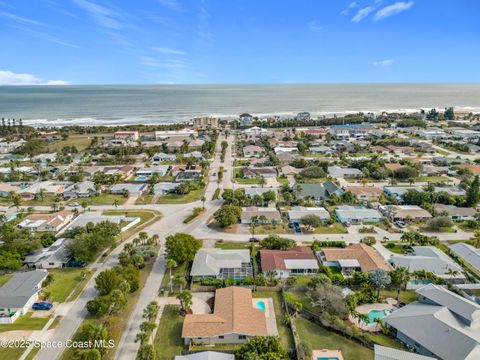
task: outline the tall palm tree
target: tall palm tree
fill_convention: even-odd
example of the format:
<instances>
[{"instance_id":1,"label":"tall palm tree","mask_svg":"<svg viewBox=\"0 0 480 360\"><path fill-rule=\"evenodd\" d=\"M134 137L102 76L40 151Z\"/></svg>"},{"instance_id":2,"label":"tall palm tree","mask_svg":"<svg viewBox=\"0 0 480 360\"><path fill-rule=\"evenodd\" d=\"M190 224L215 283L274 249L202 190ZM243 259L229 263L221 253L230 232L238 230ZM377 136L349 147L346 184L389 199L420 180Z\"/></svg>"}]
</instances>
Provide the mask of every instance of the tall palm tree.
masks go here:
<instances>
[{"instance_id":1,"label":"tall palm tree","mask_svg":"<svg viewBox=\"0 0 480 360\"><path fill-rule=\"evenodd\" d=\"M407 268L399 266L394 269L394 270L390 272L391 281L393 285L397 286L397 298L396 296L397 301L399 300L400 292L401 290L405 290L405 288L407 284L411 277L411 276Z\"/></svg>"}]
</instances>

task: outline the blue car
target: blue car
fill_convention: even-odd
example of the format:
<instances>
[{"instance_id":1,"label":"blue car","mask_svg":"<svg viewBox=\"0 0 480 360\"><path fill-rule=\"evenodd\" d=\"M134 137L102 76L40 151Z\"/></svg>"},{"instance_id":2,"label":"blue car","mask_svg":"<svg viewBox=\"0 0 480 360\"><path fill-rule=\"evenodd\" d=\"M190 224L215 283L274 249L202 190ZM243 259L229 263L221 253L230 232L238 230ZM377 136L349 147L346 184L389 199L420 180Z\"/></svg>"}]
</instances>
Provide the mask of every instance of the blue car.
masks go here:
<instances>
[{"instance_id":1,"label":"blue car","mask_svg":"<svg viewBox=\"0 0 480 360\"><path fill-rule=\"evenodd\" d=\"M32 309L35 310L49 310L51 309L53 305L52 304L48 302L43 301L41 302L37 302L32 305Z\"/></svg>"}]
</instances>

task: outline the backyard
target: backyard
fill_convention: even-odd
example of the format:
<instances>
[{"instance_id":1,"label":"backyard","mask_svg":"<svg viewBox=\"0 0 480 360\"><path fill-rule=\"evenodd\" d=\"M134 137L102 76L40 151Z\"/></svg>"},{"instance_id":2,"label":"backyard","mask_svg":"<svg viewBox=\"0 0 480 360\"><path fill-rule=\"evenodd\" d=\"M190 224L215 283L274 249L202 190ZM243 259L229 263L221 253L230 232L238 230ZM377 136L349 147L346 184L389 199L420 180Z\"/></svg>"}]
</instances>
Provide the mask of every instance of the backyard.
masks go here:
<instances>
[{"instance_id":1,"label":"backyard","mask_svg":"<svg viewBox=\"0 0 480 360\"><path fill-rule=\"evenodd\" d=\"M183 321L184 319L180 314L179 310L181 309L176 305L166 305L164 309L154 341L154 347L156 351L156 360L172 360L177 355L181 355L182 351L185 346L181 337Z\"/></svg>"},{"instance_id":2,"label":"backyard","mask_svg":"<svg viewBox=\"0 0 480 360\"><path fill-rule=\"evenodd\" d=\"M163 195L158 199L157 204L183 204L193 202L201 199L204 194L205 190L206 189L198 189L192 191L185 195L172 193L168 193L164 195Z\"/></svg>"}]
</instances>

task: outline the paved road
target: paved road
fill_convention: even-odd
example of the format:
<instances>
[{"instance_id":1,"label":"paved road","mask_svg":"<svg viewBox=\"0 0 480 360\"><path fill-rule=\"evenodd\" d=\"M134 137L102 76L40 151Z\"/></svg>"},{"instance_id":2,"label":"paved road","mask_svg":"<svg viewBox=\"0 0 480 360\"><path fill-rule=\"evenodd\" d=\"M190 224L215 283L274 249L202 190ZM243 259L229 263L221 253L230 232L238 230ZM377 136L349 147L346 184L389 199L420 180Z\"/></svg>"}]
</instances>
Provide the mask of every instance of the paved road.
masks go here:
<instances>
[{"instance_id":1,"label":"paved road","mask_svg":"<svg viewBox=\"0 0 480 360\"><path fill-rule=\"evenodd\" d=\"M188 224L183 224L183 219L190 214L192 206L188 208L183 209L184 215L165 213L165 217L156 223L152 231L160 236L162 247L164 250L164 242L166 237L171 234L178 232L190 233L213 214L221 205L222 200L210 201L217 187L223 188L229 185L232 159L231 152L231 146L228 147L225 158L225 162L223 165L220 160L221 148L221 142L226 139L221 135L217 144L216 152L213 160L212 160L207 178L209 179L205 193L207 201L205 205L206 211L199 217ZM156 259L152 270L141 292L135 308L130 318L126 329L116 349L115 359L122 360L129 360L135 358L140 344L135 342L136 335L139 331L139 327L144 319L142 318L143 310L150 302L158 298L158 291L166 269L165 264L167 263L163 252ZM227 170L221 183L217 184L218 176L213 176L214 173L218 174L221 165ZM230 145L233 143L233 136L228 140ZM197 202L196 206L201 205Z\"/></svg>"}]
</instances>

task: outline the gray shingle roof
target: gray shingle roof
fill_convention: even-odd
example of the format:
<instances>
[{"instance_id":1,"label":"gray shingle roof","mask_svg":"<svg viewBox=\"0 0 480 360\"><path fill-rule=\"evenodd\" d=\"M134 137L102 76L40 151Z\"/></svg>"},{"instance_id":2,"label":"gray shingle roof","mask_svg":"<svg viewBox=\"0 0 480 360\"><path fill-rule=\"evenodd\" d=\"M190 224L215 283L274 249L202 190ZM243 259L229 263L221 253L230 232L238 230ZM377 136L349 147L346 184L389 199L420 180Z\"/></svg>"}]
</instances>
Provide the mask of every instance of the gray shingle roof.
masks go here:
<instances>
[{"instance_id":1,"label":"gray shingle roof","mask_svg":"<svg viewBox=\"0 0 480 360\"><path fill-rule=\"evenodd\" d=\"M183 355L175 356L175 360L234 360L235 358L234 354L229 354L211 351L205 351L203 352L195 353L188 355Z\"/></svg>"},{"instance_id":2,"label":"gray shingle roof","mask_svg":"<svg viewBox=\"0 0 480 360\"><path fill-rule=\"evenodd\" d=\"M465 243L457 243L449 246L449 248L455 253L462 258L472 266L476 269L480 271L480 249L477 249L470 245Z\"/></svg>"},{"instance_id":3,"label":"gray shingle roof","mask_svg":"<svg viewBox=\"0 0 480 360\"><path fill-rule=\"evenodd\" d=\"M374 345L375 356L374 360L435 360L435 358L405 351L379 345Z\"/></svg>"},{"instance_id":4,"label":"gray shingle roof","mask_svg":"<svg viewBox=\"0 0 480 360\"><path fill-rule=\"evenodd\" d=\"M242 263L250 263L250 257L249 250L227 250L212 248L205 249L200 249L196 254L192 266L191 273L190 271L191 276L219 276L221 268L241 268Z\"/></svg>"},{"instance_id":5,"label":"gray shingle roof","mask_svg":"<svg viewBox=\"0 0 480 360\"><path fill-rule=\"evenodd\" d=\"M23 272L14 274L12 278L3 285L0 289L0 307L5 308L22 308L27 302L38 290L37 285L47 277L48 272L43 270L34 270L36 271Z\"/></svg>"}]
</instances>

